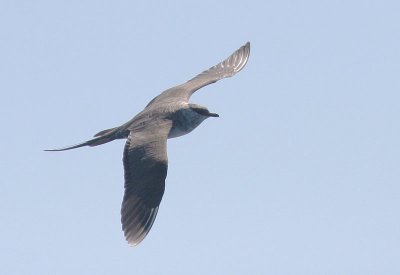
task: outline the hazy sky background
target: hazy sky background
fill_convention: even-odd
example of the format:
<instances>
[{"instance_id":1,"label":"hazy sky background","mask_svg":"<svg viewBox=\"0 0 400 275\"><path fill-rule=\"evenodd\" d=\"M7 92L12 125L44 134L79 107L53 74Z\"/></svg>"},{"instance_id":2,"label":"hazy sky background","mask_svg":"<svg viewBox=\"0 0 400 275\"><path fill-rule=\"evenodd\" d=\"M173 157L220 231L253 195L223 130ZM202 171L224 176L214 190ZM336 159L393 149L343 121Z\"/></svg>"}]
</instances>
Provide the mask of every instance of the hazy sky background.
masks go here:
<instances>
[{"instance_id":1,"label":"hazy sky background","mask_svg":"<svg viewBox=\"0 0 400 275\"><path fill-rule=\"evenodd\" d=\"M400 1L210 1L22 1L1 0L0 5L0 123L2 132L0 187L0 274L357 274L400 274L400 76ZM139 112L157 93L183 82L224 59L247 41L252 43L250 59L245 69L235 76L204 88L192 98L192 102L204 105L222 117L207 120L191 134L168 142L169 168L164 197L155 223L147 238L137 247L127 246L120 225L120 208L123 192L122 139L102 146L57 153L42 152L43 149L64 146L86 140L99 131L122 124Z\"/></svg>"}]
</instances>

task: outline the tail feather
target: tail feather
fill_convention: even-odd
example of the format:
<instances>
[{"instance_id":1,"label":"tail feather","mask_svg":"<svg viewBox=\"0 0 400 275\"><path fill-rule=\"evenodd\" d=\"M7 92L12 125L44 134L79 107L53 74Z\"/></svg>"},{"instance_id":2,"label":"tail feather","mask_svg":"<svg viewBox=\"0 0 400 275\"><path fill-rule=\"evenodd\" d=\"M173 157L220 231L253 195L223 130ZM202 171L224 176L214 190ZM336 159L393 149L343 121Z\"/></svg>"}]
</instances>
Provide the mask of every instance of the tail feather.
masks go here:
<instances>
[{"instance_id":1,"label":"tail feather","mask_svg":"<svg viewBox=\"0 0 400 275\"><path fill-rule=\"evenodd\" d=\"M110 135L106 135L97 137L87 141L74 145L60 148L52 149L47 149L43 151L62 151L74 149L86 146L91 146L91 147L103 144L111 141L117 138L113 135L112 134Z\"/></svg>"},{"instance_id":2,"label":"tail feather","mask_svg":"<svg viewBox=\"0 0 400 275\"><path fill-rule=\"evenodd\" d=\"M86 142L81 143L74 145L65 147L54 149L46 149L43 151L62 151L69 150L85 146L89 146L88 141Z\"/></svg>"},{"instance_id":3,"label":"tail feather","mask_svg":"<svg viewBox=\"0 0 400 275\"><path fill-rule=\"evenodd\" d=\"M103 130L94 135L94 137L104 136L105 135L116 132L116 130L120 128L121 127L115 127L113 128L108 129L104 130Z\"/></svg>"}]
</instances>

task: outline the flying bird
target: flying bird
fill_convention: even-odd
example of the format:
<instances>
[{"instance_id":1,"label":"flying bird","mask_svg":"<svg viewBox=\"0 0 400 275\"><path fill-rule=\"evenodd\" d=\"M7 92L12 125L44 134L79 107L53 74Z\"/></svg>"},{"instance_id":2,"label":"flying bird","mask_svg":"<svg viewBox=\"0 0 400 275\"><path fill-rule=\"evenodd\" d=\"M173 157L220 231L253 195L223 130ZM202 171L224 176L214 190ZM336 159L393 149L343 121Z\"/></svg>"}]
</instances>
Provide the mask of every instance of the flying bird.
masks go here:
<instances>
[{"instance_id":1,"label":"flying bird","mask_svg":"<svg viewBox=\"0 0 400 275\"><path fill-rule=\"evenodd\" d=\"M195 104L189 102L191 95L201 88L224 78L233 76L245 66L248 60L250 52L250 43L248 42L222 62L204 71L188 81L163 92L149 102L145 108L133 118L121 126L101 131L94 136L94 138L82 143L64 148L45 150L46 151L61 151L73 149L85 146L97 146L118 139L127 139L123 154L124 176L124 193L121 211L121 220L123 232L128 243L132 245L137 245L145 238L154 223L164 191L168 165L167 152L167 139L181 136L189 133L202 123L206 119L210 117L220 117L217 113L210 112L206 107Z\"/></svg>"}]
</instances>

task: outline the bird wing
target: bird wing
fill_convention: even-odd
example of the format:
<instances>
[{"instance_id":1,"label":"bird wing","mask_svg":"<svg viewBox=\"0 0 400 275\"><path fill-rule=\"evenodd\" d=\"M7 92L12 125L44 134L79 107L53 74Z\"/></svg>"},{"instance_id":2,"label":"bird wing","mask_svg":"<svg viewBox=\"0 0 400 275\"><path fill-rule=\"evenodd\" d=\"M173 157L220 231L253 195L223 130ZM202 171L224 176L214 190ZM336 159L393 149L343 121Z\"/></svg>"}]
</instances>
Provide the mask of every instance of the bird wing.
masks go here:
<instances>
[{"instance_id":1,"label":"bird wing","mask_svg":"<svg viewBox=\"0 0 400 275\"><path fill-rule=\"evenodd\" d=\"M131 131L129 135L125 146L123 160L124 165L125 189L121 212L122 229L129 244L136 245L142 241L149 232L156 217L159 205L163 195L165 187L165 181L167 174L167 168L168 164L166 147L168 134L171 128L171 122L161 119L138 131Z\"/></svg>"},{"instance_id":2,"label":"bird wing","mask_svg":"<svg viewBox=\"0 0 400 275\"><path fill-rule=\"evenodd\" d=\"M233 53L226 59L218 64L199 74L185 83L167 90L162 93L151 101L147 106L154 104L181 101L187 102L192 94L199 89L207 85L214 83L219 80L224 78L233 76L243 68L246 64L248 60L250 52L250 41L245 44Z\"/></svg>"}]
</instances>

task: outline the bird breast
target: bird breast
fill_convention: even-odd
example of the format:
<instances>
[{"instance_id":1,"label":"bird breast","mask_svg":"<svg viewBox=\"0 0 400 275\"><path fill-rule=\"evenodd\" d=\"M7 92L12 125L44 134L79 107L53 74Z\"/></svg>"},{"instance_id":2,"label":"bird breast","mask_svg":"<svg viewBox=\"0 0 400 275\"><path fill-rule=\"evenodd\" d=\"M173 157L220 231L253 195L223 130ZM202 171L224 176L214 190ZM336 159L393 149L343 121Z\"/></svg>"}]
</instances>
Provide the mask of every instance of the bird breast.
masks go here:
<instances>
[{"instance_id":1,"label":"bird breast","mask_svg":"<svg viewBox=\"0 0 400 275\"><path fill-rule=\"evenodd\" d=\"M171 115L172 125L172 127L168 136L168 138L172 138L181 136L189 133L193 130L204 121L207 117L199 114L189 108L185 109L181 109L175 112Z\"/></svg>"}]
</instances>

